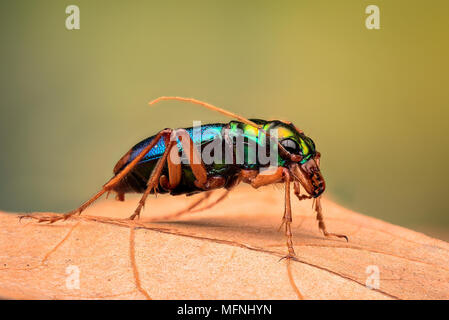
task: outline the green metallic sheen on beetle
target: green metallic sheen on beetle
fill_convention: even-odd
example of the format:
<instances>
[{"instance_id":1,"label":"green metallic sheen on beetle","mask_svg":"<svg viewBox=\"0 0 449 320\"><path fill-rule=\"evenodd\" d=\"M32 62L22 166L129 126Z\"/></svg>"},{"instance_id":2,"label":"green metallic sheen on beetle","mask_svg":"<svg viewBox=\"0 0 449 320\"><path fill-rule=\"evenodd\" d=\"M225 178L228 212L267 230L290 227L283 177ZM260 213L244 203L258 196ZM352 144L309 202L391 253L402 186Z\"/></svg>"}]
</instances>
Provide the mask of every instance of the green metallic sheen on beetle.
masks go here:
<instances>
[{"instance_id":1,"label":"green metallic sheen on beetle","mask_svg":"<svg viewBox=\"0 0 449 320\"><path fill-rule=\"evenodd\" d=\"M241 170L258 170L266 166L258 162L249 164L250 155L256 153L254 146L262 143L261 136L271 130L276 130L278 140L290 153L299 155L301 159L298 163L303 167L318 155L313 140L305 135L302 131L297 129L293 124L278 120L269 121L257 119L250 120L262 127L258 128L238 121L226 123L205 124L201 126L201 140L194 133L194 127L185 128L197 148L202 151L207 145L217 139L225 140L225 134L239 135L243 134L245 141L245 155L243 163L224 163L224 159L219 163L215 162L206 166L208 176L220 176L226 179L225 188L232 185ZM165 143L161 139L136 166L127 175L114 189L119 193L141 193L145 191L147 182L157 162L165 150ZM174 190L167 190L159 186L159 193L169 193L173 195L184 194L193 194L203 191L194 184L195 178L189 165L182 163L182 178L180 183ZM155 136L151 136L135 145L117 164L113 174L117 174L138 155L140 151L152 141ZM324 180L319 172L319 168L311 163L312 171L307 172L306 168L302 173L310 178L315 174L315 179L309 179L317 185L308 188L301 182L308 192L314 197L319 196L324 190ZM279 153L277 166L288 167L291 160ZM168 175L167 165L165 165L161 175ZM179 144L178 149L181 154L182 148ZM203 135L206 131L213 134ZM248 143L251 139L255 143Z\"/></svg>"}]
</instances>

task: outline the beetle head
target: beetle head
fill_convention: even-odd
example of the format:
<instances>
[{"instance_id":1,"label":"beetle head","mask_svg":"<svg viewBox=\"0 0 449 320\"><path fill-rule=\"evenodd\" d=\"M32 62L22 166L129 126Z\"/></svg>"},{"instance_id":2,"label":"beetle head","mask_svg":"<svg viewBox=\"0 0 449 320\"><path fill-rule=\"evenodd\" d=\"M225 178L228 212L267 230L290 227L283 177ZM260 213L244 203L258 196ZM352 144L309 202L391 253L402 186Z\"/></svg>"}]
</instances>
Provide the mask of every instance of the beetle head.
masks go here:
<instances>
[{"instance_id":1,"label":"beetle head","mask_svg":"<svg viewBox=\"0 0 449 320\"><path fill-rule=\"evenodd\" d=\"M277 129L279 142L279 153L281 157L285 162L285 166L288 167L294 178L299 181L309 195L316 197L320 196L325 191L325 182L319 168L320 162L320 153L316 151L314 141L305 135L302 130L297 129L292 123L277 121L272 121L269 129Z\"/></svg>"}]
</instances>

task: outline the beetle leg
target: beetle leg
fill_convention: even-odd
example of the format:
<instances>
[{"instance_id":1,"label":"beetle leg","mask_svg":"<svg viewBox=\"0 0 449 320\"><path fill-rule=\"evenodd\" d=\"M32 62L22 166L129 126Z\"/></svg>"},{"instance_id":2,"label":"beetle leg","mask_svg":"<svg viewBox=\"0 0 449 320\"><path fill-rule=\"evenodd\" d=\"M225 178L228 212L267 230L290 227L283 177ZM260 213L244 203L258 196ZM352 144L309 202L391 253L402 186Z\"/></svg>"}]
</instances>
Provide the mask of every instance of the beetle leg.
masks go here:
<instances>
[{"instance_id":1,"label":"beetle leg","mask_svg":"<svg viewBox=\"0 0 449 320\"><path fill-rule=\"evenodd\" d=\"M167 220L175 218L180 216L186 213L199 211L204 209L194 210L193 209L197 207L212 195L212 191L209 192L207 192L200 198L195 201L186 208L172 214L159 218L157 219L159 220L164 219L162 220Z\"/></svg>"},{"instance_id":2,"label":"beetle leg","mask_svg":"<svg viewBox=\"0 0 449 320\"><path fill-rule=\"evenodd\" d=\"M182 171L179 154L179 151L177 147L173 147L167 160L168 174L169 174L168 181L168 186L169 190L176 188L179 184L181 180L182 175Z\"/></svg>"},{"instance_id":3,"label":"beetle leg","mask_svg":"<svg viewBox=\"0 0 449 320\"><path fill-rule=\"evenodd\" d=\"M285 224L285 233L287 240L288 255L285 258L289 259L295 256L293 245L291 228L292 218L291 208L290 187L291 177L288 169L282 167L278 167L274 173L270 174L257 174L253 171L242 172L243 181L251 184L255 188L266 185L278 182L283 179L285 186L285 201L284 214L281 225L279 231Z\"/></svg>"},{"instance_id":4,"label":"beetle leg","mask_svg":"<svg viewBox=\"0 0 449 320\"><path fill-rule=\"evenodd\" d=\"M116 199L118 201L124 201L125 199L125 193L121 192L117 193L115 200Z\"/></svg>"},{"instance_id":5,"label":"beetle leg","mask_svg":"<svg viewBox=\"0 0 449 320\"><path fill-rule=\"evenodd\" d=\"M148 146L145 147L134 160L129 163L119 172L105 184L101 190L99 191L91 198L84 203L78 208L62 215L61 214L49 216L43 216L38 214L34 215L21 216L20 218L33 218L38 220L38 222L47 222L52 223L61 220L65 220L69 218L75 214L81 214L85 209L99 198L105 193L112 190L114 186L122 180L139 162L158 142L163 136L169 136L173 130L170 129L164 129L158 133Z\"/></svg>"},{"instance_id":6,"label":"beetle leg","mask_svg":"<svg viewBox=\"0 0 449 320\"><path fill-rule=\"evenodd\" d=\"M78 213L79 214L87 208L91 204L99 198L106 192L113 189L113 187L121 181L140 161L158 142L162 137L166 137L170 135L172 131L171 129L164 129L158 133L151 143L142 150L140 154L123 169L107 182L99 192L86 202L77 209L65 214L60 219L49 221L52 222L62 219L65 220L74 214Z\"/></svg>"},{"instance_id":7,"label":"beetle leg","mask_svg":"<svg viewBox=\"0 0 449 320\"><path fill-rule=\"evenodd\" d=\"M231 190L235 188L241 181L241 177L237 175L237 177L231 184L226 187L226 191L219 197L214 201L210 203L203 207L194 210L190 210L194 208L191 208L185 212L189 212L194 213L209 209L213 207L222 201L227 197ZM212 193L213 192L208 192L209 196L203 198L201 202L209 197Z\"/></svg>"},{"instance_id":8,"label":"beetle leg","mask_svg":"<svg viewBox=\"0 0 449 320\"><path fill-rule=\"evenodd\" d=\"M136 217L140 217L140 213L145 203L147 196L154 190L155 192L159 184L160 178L164 165L171 150L176 144L176 141L170 141L167 147L167 136L164 136L164 140L166 147L166 149L163 154L161 158L157 161L156 165L153 170L147 183L147 187L143 195L140 200L135 212L128 218L132 220Z\"/></svg>"},{"instance_id":9,"label":"beetle leg","mask_svg":"<svg viewBox=\"0 0 449 320\"><path fill-rule=\"evenodd\" d=\"M180 215L188 212L193 213L200 212L209 209L213 207L225 199L228 195L230 191L231 190L226 190L225 192L212 202L200 208L198 208L194 210L191 210L194 208L190 208L190 207L186 210L176 213L176 217ZM196 206L195 204L195 207L205 200L210 197L211 193L212 192L209 192L209 196L202 198Z\"/></svg>"},{"instance_id":10,"label":"beetle leg","mask_svg":"<svg viewBox=\"0 0 449 320\"><path fill-rule=\"evenodd\" d=\"M309 199L313 197L306 195L300 195L300 185L298 181L294 180L293 182L294 188L294 193L296 196L300 201L305 199ZM279 225L278 231L280 231L284 225L285 223L285 219L283 219L280 226Z\"/></svg>"},{"instance_id":11,"label":"beetle leg","mask_svg":"<svg viewBox=\"0 0 449 320\"><path fill-rule=\"evenodd\" d=\"M226 190L223 194L214 201L210 203L203 207L193 210L192 210L189 212L194 213L202 211L209 209L213 207L225 199L228 195L230 191L231 190Z\"/></svg>"},{"instance_id":12,"label":"beetle leg","mask_svg":"<svg viewBox=\"0 0 449 320\"><path fill-rule=\"evenodd\" d=\"M186 208L177 212L172 215L169 216L169 218L176 217L188 212L196 212L202 210L200 209L192 210L196 208L202 203L206 200L212 195L213 191L208 191L210 192L205 192L205 194L199 199L190 205Z\"/></svg>"},{"instance_id":13,"label":"beetle leg","mask_svg":"<svg viewBox=\"0 0 449 320\"><path fill-rule=\"evenodd\" d=\"M144 205L147 197L158 185L161 181L168 189L173 189L181 182L181 166L178 151L176 145L176 140L170 142L164 153L157 163L153 171L147 184L147 188L144 193L134 213L128 218L131 219L140 216L140 212ZM188 155L189 164L196 179L195 185L205 190L215 189L224 186L226 181L223 177L217 176L207 177L207 172L201 159L201 156L187 132L178 131L177 134L181 133L181 143L184 151L187 151ZM161 177L162 169L165 163L167 162L169 173L169 177L168 182L165 176ZM178 216L186 212L190 211L190 207L173 216ZM201 203L207 196L192 205L195 207Z\"/></svg>"},{"instance_id":14,"label":"beetle leg","mask_svg":"<svg viewBox=\"0 0 449 320\"><path fill-rule=\"evenodd\" d=\"M300 184L299 182L295 180L293 183L294 183L294 193L298 199L299 200L301 201L307 199L311 199L312 197L308 195L301 195L300 192Z\"/></svg>"},{"instance_id":15,"label":"beetle leg","mask_svg":"<svg viewBox=\"0 0 449 320\"><path fill-rule=\"evenodd\" d=\"M187 155L188 163L192 170L192 172L196 179L195 184L198 187L202 189L207 189L205 185L208 179L206 169L203 162L201 158L201 154L195 145L190 135L186 131L182 129L177 129L176 133L181 143L184 154Z\"/></svg>"},{"instance_id":16,"label":"beetle leg","mask_svg":"<svg viewBox=\"0 0 449 320\"><path fill-rule=\"evenodd\" d=\"M183 129L177 129L176 134L181 143L183 152L187 157L188 163L196 180L194 182L195 186L203 190L210 190L224 187L226 183L226 179L218 175L208 177L206 168L201 158L201 153L195 145L189 134ZM178 152L172 152L169 159L169 182L170 186L177 186L181 179L181 166L179 162L179 157ZM177 159L179 164L171 163L173 154Z\"/></svg>"},{"instance_id":17,"label":"beetle leg","mask_svg":"<svg viewBox=\"0 0 449 320\"><path fill-rule=\"evenodd\" d=\"M187 208L165 218L171 218L176 217L189 212L190 213L194 213L202 211L209 209L213 207L225 199L233 188L235 188L241 181L241 175L238 175L234 181L231 184L226 187L226 191L214 201L200 208L193 210L195 208L205 200L211 196L212 195L212 191L206 193L204 197L195 202Z\"/></svg>"},{"instance_id":18,"label":"beetle leg","mask_svg":"<svg viewBox=\"0 0 449 320\"><path fill-rule=\"evenodd\" d=\"M348 241L348 237L345 235L330 233L327 231L322 212L321 202L320 201L320 197L316 198L314 198L314 202L313 207L317 213L316 218L317 219L319 228L326 237L335 237L347 239L345 240ZM295 180L294 183L294 192L297 197L300 201L313 198L313 197L306 195L301 195L300 192L300 184L299 182ZM283 223L281 226L282 227Z\"/></svg>"},{"instance_id":19,"label":"beetle leg","mask_svg":"<svg viewBox=\"0 0 449 320\"><path fill-rule=\"evenodd\" d=\"M186 208L175 213L164 217L161 219L170 219L181 216L186 213L194 213L202 211L209 209L213 207L222 201L227 197L231 190L235 188L242 180L242 172L241 174L236 175L232 182L226 187L226 191L216 199L212 202L200 208L193 210L195 208L211 196L213 191L206 192L204 196L191 204Z\"/></svg>"},{"instance_id":20,"label":"beetle leg","mask_svg":"<svg viewBox=\"0 0 449 320\"><path fill-rule=\"evenodd\" d=\"M322 209L320 200L319 196L317 199L316 197L314 204L315 210L317 214L316 218L318 222L319 229L321 230L325 237L331 237L344 238L348 243L348 238L346 235L331 233L327 232L327 231L322 213Z\"/></svg>"},{"instance_id":21,"label":"beetle leg","mask_svg":"<svg viewBox=\"0 0 449 320\"><path fill-rule=\"evenodd\" d=\"M283 171L283 167L278 167L275 171L270 174L266 173L262 174L263 173L259 173L255 170L242 170L242 178L244 182L252 184L251 185L251 186L257 189L259 187L275 183L282 181Z\"/></svg>"},{"instance_id":22,"label":"beetle leg","mask_svg":"<svg viewBox=\"0 0 449 320\"><path fill-rule=\"evenodd\" d=\"M289 259L295 256L293 245L291 228L292 218L291 208L290 189L290 184L291 178L288 169L284 169L283 174L285 185L285 204L283 220L283 224L285 224L285 233L287 240L288 255L285 258Z\"/></svg>"}]
</instances>

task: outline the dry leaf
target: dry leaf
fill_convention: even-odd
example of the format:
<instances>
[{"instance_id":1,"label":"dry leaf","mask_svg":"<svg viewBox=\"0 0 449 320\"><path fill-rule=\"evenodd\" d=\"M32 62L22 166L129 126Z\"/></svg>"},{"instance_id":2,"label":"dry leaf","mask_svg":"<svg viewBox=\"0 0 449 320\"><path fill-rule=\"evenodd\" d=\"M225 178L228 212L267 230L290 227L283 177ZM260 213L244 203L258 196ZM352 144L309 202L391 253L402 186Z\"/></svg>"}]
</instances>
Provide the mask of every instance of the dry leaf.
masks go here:
<instances>
[{"instance_id":1,"label":"dry leaf","mask_svg":"<svg viewBox=\"0 0 449 320\"><path fill-rule=\"evenodd\" d=\"M195 201L195 197L180 197L161 196L149 199L141 220L134 223L120 219L130 216L138 202L135 197L122 203L111 200L99 202L87 210L79 217L50 225L25 219L20 222L17 215L0 213L0 296L4 298L83 299L353 299L449 299L449 244L422 234L353 212L325 199L323 204L328 230L349 235L349 242L339 239L327 239L320 234L311 207L311 200L293 202L293 231L297 261L279 260L287 253L284 235L277 231L283 214L283 193L270 187L257 190L241 187L231 193L227 199L212 209L203 212L187 214L171 222L152 222L148 219L175 212ZM79 289L71 283L79 270ZM219 196L222 191L217 191L209 200Z\"/></svg>"}]
</instances>

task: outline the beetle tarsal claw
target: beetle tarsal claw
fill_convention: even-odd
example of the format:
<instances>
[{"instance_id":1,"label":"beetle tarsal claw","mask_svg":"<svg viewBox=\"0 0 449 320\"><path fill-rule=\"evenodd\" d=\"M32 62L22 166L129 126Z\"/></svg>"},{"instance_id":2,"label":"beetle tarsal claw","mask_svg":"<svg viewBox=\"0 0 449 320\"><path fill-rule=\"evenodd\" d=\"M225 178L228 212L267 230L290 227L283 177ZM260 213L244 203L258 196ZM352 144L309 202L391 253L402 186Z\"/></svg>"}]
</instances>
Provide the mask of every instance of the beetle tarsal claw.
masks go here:
<instances>
[{"instance_id":1,"label":"beetle tarsal claw","mask_svg":"<svg viewBox=\"0 0 449 320\"><path fill-rule=\"evenodd\" d=\"M47 222L50 224L51 224L63 218L61 217L44 216L43 216L38 219L38 223Z\"/></svg>"},{"instance_id":2,"label":"beetle tarsal claw","mask_svg":"<svg viewBox=\"0 0 449 320\"><path fill-rule=\"evenodd\" d=\"M346 242L349 242L349 240L347 236L345 235L340 234L330 233L323 231L324 236L327 237L331 237L342 238L346 240Z\"/></svg>"},{"instance_id":3,"label":"beetle tarsal claw","mask_svg":"<svg viewBox=\"0 0 449 320\"><path fill-rule=\"evenodd\" d=\"M283 218L280 225L278 229L278 231L279 233L284 225L286 226L286 222L288 221L284 218Z\"/></svg>"},{"instance_id":4,"label":"beetle tarsal claw","mask_svg":"<svg viewBox=\"0 0 449 320\"><path fill-rule=\"evenodd\" d=\"M19 218L19 223L20 223L22 219L27 219L34 218L32 216L28 215L20 215Z\"/></svg>"},{"instance_id":5,"label":"beetle tarsal claw","mask_svg":"<svg viewBox=\"0 0 449 320\"><path fill-rule=\"evenodd\" d=\"M288 260L292 260L290 259L296 260L296 255L293 251L292 253L290 253L280 259L279 262L285 259Z\"/></svg>"},{"instance_id":6,"label":"beetle tarsal claw","mask_svg":"<svg viewBox=\"0 0 449 320\"><path fill-rule=\"evenodd\" d=\"M51 224L58 221L63 220L65 221L73 215L73 213L69 214L48 214L50 215L37 214L23 215L19 216L19 222L23 219L33 219L37 220L38 223L42 223L47 222Z\"/></svg>"},{"instance_id":7,"label":"beetle tarsal claw","mask_svg":"<svg viewBox=\"0 0 449 320\"><path fill-rule=\"evenodd\" d=\"M40 222L46 217L39 214L29 214L27 215L23 215L19 216L19 222L23 219L34 219L39 221L37 222Z\"/></svg>"}]
</instances>

